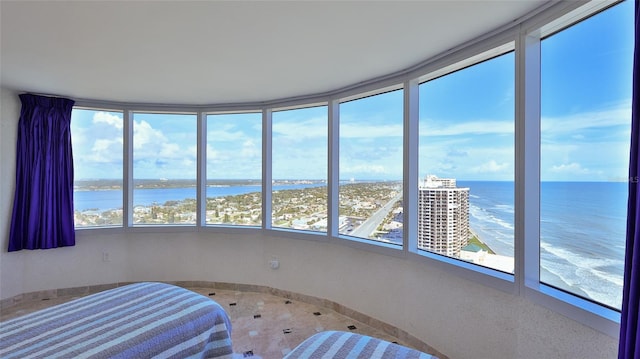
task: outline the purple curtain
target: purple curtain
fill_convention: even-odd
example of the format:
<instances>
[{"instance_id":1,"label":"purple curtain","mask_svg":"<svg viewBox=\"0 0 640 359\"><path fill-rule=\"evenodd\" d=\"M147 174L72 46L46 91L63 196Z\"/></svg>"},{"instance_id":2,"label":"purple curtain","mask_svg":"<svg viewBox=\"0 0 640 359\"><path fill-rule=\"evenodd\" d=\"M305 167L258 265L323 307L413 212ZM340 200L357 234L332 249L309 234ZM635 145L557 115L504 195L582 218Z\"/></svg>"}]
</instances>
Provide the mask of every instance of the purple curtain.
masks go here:
<instances>
[{"instance_id":1,"label":"purple curtain","mask_svg":"<svg viewBox=\"0 0 640 359\"><path fill-rule=\"evenodd\" d=\"M632 123L629 177L629 187L627 232L623 297L620 332L618 359L635 358L640 358L640 329L639 325L640 289L640 198L637 193L640 180L640 70L640 50L637 43L640 38L640 6L638 1L635 1L635 41L633 69Z\"/></svg>"},{"instance_id":2,"label":"purple curtain","mask_svg":"<svg viewBox=\"0 0 640 359\"><path fill-rule=\"evenodd\" d=\"M71 114L74 101L62 98L56 98L27 94L21 94L20 98L22 105L18 128L17 143L16 183L8 251L17 251L23 249L44 249L75 245L75 239L73 209L73 163L70 128Z\"/></svg>"}]
</instances>

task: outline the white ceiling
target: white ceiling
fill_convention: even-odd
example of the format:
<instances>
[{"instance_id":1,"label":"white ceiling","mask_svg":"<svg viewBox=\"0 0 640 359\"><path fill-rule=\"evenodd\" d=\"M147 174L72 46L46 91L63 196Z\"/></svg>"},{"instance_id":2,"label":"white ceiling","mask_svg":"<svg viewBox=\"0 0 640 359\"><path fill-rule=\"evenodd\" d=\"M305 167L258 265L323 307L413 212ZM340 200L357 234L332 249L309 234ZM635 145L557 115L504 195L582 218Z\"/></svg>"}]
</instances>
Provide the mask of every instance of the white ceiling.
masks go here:
<instances>
[{"instance_id":1,"label":"white ceiling","mask_svg":"<svg viewBox=\"0 0 640 359\"><path fill-rule=\"evenodd\" d=\"M366 1L344 2L314 1L278 2L160 1L0 1L1 48L0 57L1 85L10 89L86 99L143 103L196 104L213 104L267 101L331 91L405 69L511 22L542 6L547 0L370 2Z\"/></svg>"}]
</instances>

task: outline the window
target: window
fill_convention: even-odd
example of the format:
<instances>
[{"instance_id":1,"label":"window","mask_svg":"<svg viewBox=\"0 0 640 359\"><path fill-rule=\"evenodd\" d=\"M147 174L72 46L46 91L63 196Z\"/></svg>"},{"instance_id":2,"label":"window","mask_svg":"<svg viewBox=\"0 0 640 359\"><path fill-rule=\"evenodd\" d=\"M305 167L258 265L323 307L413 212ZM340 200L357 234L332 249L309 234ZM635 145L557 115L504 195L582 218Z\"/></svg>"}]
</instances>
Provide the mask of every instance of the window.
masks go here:
<instances>
[{"instance_id":1,"label":"window","mask_svg":"<svg viewBox=\"0 0 640 359\"><path fill-rule=\"evenodd\" d=\"M187 224L194 225L196 221L196 194L197 146L197 115L191 114L133 113L133 225L172 224Z\"/></svg>"},{"instance_id":2,"label":"window","mask_svg":"<svg viewBox=\"0 0 640 359\"><path fill-rule=\"evenodd\" d=\"M74 219L76 228L83 228L113 226L123 226L123 112L117 112L74 108L72 112L71 129L74 165Z\"/></svg>"},{"instance_id":3,"label":"window","mask_svg":"<svg viewBox=\"0 0 640 359\"><path fill-rule=\"evenodd\" d=\"M419 85L419 133L418 248L510 273L514 272L514 173L515 83L514 54L510 52Z\"/></svg>"},{"instance_id":4,"label":"window","mask_svg":"<svg viewBox=\"0 0 640 359\"><path fill-rule=\"evenodd\" d=\"M247 113L243 114L211 114L207 116L207 141L206 224L261 226L262 221L262 117L261 113Z\"/></svg>"},{"instance_id":5,"label":"window","mask_svg":"<svg viewBox=\"0 0 640 359\"><path fill-rule=\"evenodd\" d=\"M327 175L328 131L328 115L326 106L272 112L272 227L321 232L327 232Z\"/></svg>"},{"instance_id":6,"label":"window","mask_svg":"<svg viewBox=\"0 0 640 359\"><path fill-rule=\"evenodd\" d=\"M630 115L633 45L633 1L627 1L542 40L541 46L541 163L540 220L540 282L619 310L621 308L626 224L627 186L630 129Z\"/></svg>"},{"instance_id":7,"label":"window","mask_svg":"<svg viewBox=\"0 0 640 359\"><path fill-rule=\"evenodd\" d=\"M402 194L403 158L403 90L397 90L377 95L341 103L340 110L339 172L340 176L339 193L339 234L400 245L403 243L403 217Z\"/></svg>"}]
</instances>

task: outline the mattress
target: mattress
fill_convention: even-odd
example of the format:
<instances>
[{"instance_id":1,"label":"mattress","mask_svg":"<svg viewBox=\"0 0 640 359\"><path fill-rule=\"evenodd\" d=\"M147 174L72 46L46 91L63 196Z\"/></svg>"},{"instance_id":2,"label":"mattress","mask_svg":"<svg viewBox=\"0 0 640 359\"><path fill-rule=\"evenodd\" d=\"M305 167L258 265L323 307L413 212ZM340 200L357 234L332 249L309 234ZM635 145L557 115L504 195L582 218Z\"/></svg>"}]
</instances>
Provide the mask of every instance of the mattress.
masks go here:
<instances>
[{"instance_id":1,"label":"mattress","mask_svg":"<svg viewBox=\"0 0 640 359\"><path fill-rule=\"evenodd\" d=\"M338 331L326 331L314 335L304 341L288 354L283 359L344 359L348 358L377 359L438 359L428 354L393 343L361 334Z\"/></svg>"},{"instance_id":2,"label":"mattress","mask_svg":"<svg viewBox=\"0 0 640 359\"><path fill-rule=\"evenodd\" d=\"M183 288L161 283L144 282L125 286L95 294L0 323L0 358L204 358L231 358L233 353L231 339L231 324L228 316L220 305L206 297Z\"/></svg>"}]
</instances>

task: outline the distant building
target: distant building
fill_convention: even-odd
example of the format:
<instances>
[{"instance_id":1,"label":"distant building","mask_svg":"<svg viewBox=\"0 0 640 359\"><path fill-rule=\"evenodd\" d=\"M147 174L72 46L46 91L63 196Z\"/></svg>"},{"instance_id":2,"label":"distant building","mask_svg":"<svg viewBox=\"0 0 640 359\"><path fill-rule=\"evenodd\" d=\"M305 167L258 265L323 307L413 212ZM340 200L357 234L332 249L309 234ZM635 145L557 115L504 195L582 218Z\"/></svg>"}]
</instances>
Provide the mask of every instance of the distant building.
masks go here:
<instances>
[{"instance_id":1,"label":"distant building","mask_svg":"<svg viewBox=\"0 0 640 359\"><path fill-rule=\"evenodd\" d=\"M419 186L418 219L418 248L454 257L459 257L461 249L468 244L469 236L469 188L457 188L455 179L447 179L429 175L424 180Z\"/></svg>"}]
</instances>

